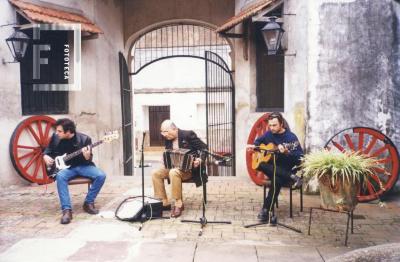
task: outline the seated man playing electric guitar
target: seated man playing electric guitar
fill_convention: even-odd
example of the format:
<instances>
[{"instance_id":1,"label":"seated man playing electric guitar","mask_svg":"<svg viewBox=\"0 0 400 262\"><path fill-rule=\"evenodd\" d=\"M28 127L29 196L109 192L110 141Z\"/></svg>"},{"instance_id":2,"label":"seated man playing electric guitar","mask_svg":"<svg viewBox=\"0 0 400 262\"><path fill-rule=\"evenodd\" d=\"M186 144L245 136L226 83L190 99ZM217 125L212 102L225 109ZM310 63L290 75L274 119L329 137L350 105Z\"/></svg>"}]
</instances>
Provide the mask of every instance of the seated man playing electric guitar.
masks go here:
<instances>
[{"instance_id":1,"label":"seated man playing electric guitar","mask_svg":"<svg viewBox=\"0 0 400 262\"><path fill-rule=\"evenodd\" d=\"M68 181L78 176L89 178L93 181L82 208L89 214L97 214L99 211L95 208L94 203L97 195L100 191L105 181L106 176L103 171L97 168L92 161L92 154L91 150L92 144L90 137L82 133L76 132L76 127L74 122L66 118L55 121L56 132L52 135L49 145L44 152L44 161L49 168L55 164L54 158L62 155L66 153L67 154L81 150L80 154L66 162L65 164L71 166L57 172L55 179L57 183L57 188L62 210L61 224L68 224L72 219L72 209L68 187Z\"/></svg>"},{"instance_id":2,"label":"seated man playing electric guitar","mask_svg":"<svg viewBox=\"0 0 400 262\"><path fill-rule=\"evenodd\" d=\"M293 168L300 163L300 159L303 155L303 151L295 134L285 128L282 115L279 113L271 113L268 118L268 122L269 130L261 136L255 140L253 148L254 154L269 155L268 159L262 163L262 156L258 166L253 167L265 174L271 180L271 186L268 192L265 203L258 216L261 221L268 221L268 215L272 210L273 206L276 201L282 186L293 181L295 187L301 187L302 181L299 177L295 175ZM275 150L264 151L265 145L271 145L275 145ZM271 158L271 153L273 154Z\"/></svg>"}]
</instances>

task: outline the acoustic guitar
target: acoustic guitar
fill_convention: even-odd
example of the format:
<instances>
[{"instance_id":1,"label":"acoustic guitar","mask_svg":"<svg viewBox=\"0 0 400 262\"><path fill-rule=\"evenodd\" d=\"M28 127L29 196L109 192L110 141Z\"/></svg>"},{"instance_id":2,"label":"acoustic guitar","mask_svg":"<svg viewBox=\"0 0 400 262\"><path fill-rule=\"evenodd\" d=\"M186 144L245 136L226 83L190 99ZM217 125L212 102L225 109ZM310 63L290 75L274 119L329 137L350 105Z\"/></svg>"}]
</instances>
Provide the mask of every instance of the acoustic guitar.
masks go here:
<instances>
[{"instance_id":1,"label":"acoustic guitar","mask_svg":"<svg viewBox=\"0 0 400 262\"><path fill-rule=\"evenodd\" d=\"M265 144L261 144L258 146L253 146L254 150L253 154L252 155L252 169L257 169L259 166L261 162L268 162L271 158L273 153L279 152L278 146L273 143L270 143L266 145ZM292 151L296 149L300 142L296 141L294 142L289 143L285 143L281 144L289 151Z\"/></svg>"},{"instance_id":2,"label":"acoustic guitar","mask_svg":"<svg viewBox=\"0 0 400 262\"><path fill-rule=\"evenodd\" d=\"M51 166L47 167L47 175L52 178L55 179L56 176L59 171L71 167L64 162L66 162L76 157L81 154L82 154L82 148L78 150L69 154L64 154L60 156L57 156L54 160L54 164ZM91 148L93 148L103 143L103 142L107 142L108 143L119 138L119 135L117 130L106 135L100 140L88 146Z\"/></svg>"}]
</instances>

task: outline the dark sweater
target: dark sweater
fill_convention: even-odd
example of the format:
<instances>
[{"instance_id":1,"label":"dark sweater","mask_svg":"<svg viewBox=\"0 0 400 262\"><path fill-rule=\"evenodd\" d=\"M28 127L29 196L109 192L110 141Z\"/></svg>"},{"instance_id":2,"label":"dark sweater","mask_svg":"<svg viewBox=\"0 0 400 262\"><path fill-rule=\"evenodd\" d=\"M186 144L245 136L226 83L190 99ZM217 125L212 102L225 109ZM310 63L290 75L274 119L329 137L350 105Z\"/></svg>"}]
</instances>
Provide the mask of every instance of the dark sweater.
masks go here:
<instances>
[{"instance_id":1,"label":"dark sweater","mask_svg":"<svg viewBox=\"0 0 400 262\"><path fill-rule=\"evenodd\" d=\"M254 145L258 146L258 145L262 144L266 145L270 143L274 143L275 145L291 143L297 142L299 144L287 154L277 153L276 164L281 167L289 171L292 171L293 167L300 164L300 159L304 154L300 144L296 135L290 131L286 129L284 133L280 134L274 134L270 131L268 131L261 136L255 140Z\"/></svg>"}]
</instances>

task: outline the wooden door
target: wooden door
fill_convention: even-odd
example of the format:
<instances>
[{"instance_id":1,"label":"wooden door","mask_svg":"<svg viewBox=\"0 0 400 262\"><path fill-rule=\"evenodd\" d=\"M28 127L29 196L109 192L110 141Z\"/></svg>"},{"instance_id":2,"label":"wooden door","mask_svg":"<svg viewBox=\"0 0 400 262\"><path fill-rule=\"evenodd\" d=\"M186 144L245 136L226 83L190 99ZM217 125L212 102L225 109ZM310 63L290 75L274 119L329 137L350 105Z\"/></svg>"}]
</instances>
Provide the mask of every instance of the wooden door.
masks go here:
<instances>
[{"instance_id":1,"label":"wooden door","mask_svg":"<svg viewBox=\"0 0 400 262\"><path fill-rule=\"evenodd\" d=\"M164 146L164 139L161 135L160 131L160 127L162 122L167 119L170 119L170 106L150 106L149 109L149 118L150 140L150 146Z\"/></svg>"}]
</instances>

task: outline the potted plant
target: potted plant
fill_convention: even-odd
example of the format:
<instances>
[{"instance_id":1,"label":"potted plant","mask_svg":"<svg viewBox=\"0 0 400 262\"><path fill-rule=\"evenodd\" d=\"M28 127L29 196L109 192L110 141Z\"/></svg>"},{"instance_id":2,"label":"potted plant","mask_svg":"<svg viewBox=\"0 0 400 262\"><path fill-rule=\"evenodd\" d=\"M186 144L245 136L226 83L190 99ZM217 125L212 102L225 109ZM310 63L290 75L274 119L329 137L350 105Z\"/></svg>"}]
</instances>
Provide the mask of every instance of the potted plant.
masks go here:
<instances>
[{"instance_id":1,"label":"potted plant","mask_svg":"<svg viewBox=\"0 0 400 262\"><path fill-rule=\"evenodd\" d=\"M306 178L316 177L318 181L320 190L321 204L321 208L331 209L341 211L353 211L358 202L357 195L360 191L360 187L367 182L369 176L373 176L375 168L379 167L379 164L375 158L356 152L346 152L344 153L336 151L320 150L306 155L303 159L301 166L303 170L303 176Z\"/></svg>"}]
</instances>

